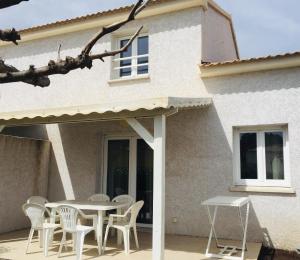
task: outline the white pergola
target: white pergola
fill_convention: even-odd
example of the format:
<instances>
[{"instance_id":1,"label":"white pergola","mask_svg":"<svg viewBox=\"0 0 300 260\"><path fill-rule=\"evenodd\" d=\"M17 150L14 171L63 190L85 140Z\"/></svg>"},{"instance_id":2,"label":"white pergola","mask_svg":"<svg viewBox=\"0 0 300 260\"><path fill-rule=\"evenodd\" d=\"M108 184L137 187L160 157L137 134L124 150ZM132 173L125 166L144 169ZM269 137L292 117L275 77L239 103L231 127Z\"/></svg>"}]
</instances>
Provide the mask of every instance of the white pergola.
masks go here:
<instances>
[{"instance_id":1,"label":"white pergola","mask_svg":"<svg viewBox=\"0 0 300 260\"><path fill-rule=\"evenodd\" d=\"M176 113L181 109L205 107L211 104L212 100L210 97L186 98L162 97L164 98L156 98L131 102L112 103L89 106L29 111L22 111L18 113L0 113L0 131L5 125L10 126L41 124L53 124L62 123L118 120L125 120L134 130L153 150L154 154L153 177L153 211L152 250L152 260L164 260L165 238L165 163L166 141L166 117L170 114ZM152 135L140 122L138 118L153 118L154 124L154 130Z\"/></svg>"}]
</instances>

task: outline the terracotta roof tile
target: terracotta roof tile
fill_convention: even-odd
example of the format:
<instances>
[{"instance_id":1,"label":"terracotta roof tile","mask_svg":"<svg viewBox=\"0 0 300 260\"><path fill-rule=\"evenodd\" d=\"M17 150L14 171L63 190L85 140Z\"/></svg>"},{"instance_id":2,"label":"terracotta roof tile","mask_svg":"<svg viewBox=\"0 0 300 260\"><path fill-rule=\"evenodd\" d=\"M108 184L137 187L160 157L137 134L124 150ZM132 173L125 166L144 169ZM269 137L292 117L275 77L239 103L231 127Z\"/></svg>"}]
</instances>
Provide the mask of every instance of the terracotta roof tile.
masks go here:
<instances>
[{"instance_id":1,"label":"terracotta roof tile","mask_svg":"<svg viewBox=\"0 0 300 260\"><path fill-rule=\"evenodd\" d=\"M111 9L86 15L73 18L54 22L42 25L32 27L21 30L19 31L22 33L32 32L43 29L48 29L52 27L56 27L62 25L70 24L76 22L78 22L93 18L97 18L102 17L107 15L116 14L124 12L130 11L133 5L126 5L128 6L118 7L120 8ZM170 2L175 0L151 0L150 4L149 5L151 6L165 2Z\"/></svg>"},{"instance_id":2,"label":"terracotta roof tile","mask_svg":"<svg viewBox=\"0 0 300 260\"><path fill-rule=\"evenodd\" d=\"M238 59L226 61L218 62L211 62L213 63L206 62L202 62L201 67L212 67L219 66L236 64L249 63L261 61L276 59L291 57L295 57L299 56L300 58L300 51L297 52L280 54L278 55L272 55L261 57L257 57L246 59Z\"/></svg>"}]
</instances>

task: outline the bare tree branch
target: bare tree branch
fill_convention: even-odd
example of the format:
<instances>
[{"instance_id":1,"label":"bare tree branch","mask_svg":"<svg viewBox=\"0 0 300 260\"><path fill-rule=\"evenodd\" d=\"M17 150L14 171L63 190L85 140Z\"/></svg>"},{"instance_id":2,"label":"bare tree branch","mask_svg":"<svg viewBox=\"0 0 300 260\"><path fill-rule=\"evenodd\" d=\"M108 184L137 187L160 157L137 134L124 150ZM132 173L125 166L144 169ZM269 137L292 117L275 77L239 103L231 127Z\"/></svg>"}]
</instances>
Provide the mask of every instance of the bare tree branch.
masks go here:
<instances>
[{"instance_id":1,"label":"bare tree branch","mask_svg":"<svg viewBox=\"0 0 300 260\"><path fill-rule=\"evenodd\" d=\"M124 25L133 20L134 20L137 14L142 11L150 0L142 1L144 0L139 0L134 6L131 11L127 19L109 26L105 27L96 34L86 45L83 49L81 53L75 58L71 57L66 57L63 61L60 57L60 49L59 47L57 61L51 60L49 61L47 66L36 68L32 65L30 65L29 69L20 71L15 68L11 66L7 65L10 69L6 71L4 70L0 71L0 83L7 83L23 81L24 82L42 87L50 86L50 81L47 76L58 74L66 74L73 70L86 68L91 69L93 65L93 60L100 60L104 61L104 57L114 56L122 52L127 50L134 40L139 34L143 27L140 27L136 32L131 38L125 46L117 50L111 51L106 51L99 54L95 54L91 55L90 53L96 42L100 39L105 35L115 31ZM3 65L5 63L2 61Z\"/></svg>"},{"instance_id":2,"label":"bare tree branch","mask_svg":"<svg viewBox=\"0 0 300 260\"><path fill-rule=\"evenodd\" d=\"M116 55L124 51L131 45L133 41L139 34L143 27L141 27L132 37L125 46L117 50L108 52L108 50L100 54L92 55L85 56L79 55L75 58L71 57L67 57L63 60L52 61L54 60L49 61L48 65L40 68L35 68L32 64L28 70L19 71L15 68L11 66L5 65L10 68L10 71L6 71L3 73L0 69L0 83L6 83L17 82L22 81L33 85L42 87L46 87L50 85L50 81L47 76L61 74L66 74L73 70L78 69L82 69L86 68L91 69L93 60L103 60L103 58Z\"/></svg>"},{"instance_id":3,"label":"bare tree branch","mask_svg":"<svg viewBox=\"0 0 300 260\"><path fill-rule=\"evenodd\" d=\"M85 55L89 55L90 52L93 47L98 40L104 36L113 32L117 30L123 26L124 25L135 19L136 15L144 9L146 5L149 1L138 0L138 1L134 7L132 9L128 17L124 20L113 24L109 26L104 27L97 33L95 35L87 44L84 49L83 49L81 54L84 56Z\"/></svg>"},{"instance_id":4,"label":"bare tree branch","mask_svg":"<svg viewBox=\"0 0 300 260\"><path fill-rule=\"evenodd\" d=\"M49 86L50 82L50 80L48 77L44 76L42 77L36 77L36 79L27 79L21 80L24 82L35 86L44 87ZM3 74L15 72L19 72L19 70L14 67L10 65L5 64L4 61L0 60L0 74L5 73Z\"/></svg>"},{"instance_id":5,"label":"bare tree branch","mask_svg":"<svg viewBox=\"0 0 300 260\"><path fill-rule=\"evenodd\" d=\"M30 1L28 0L0 0L0 9L6 8L12 6L17 5L22 2L25 1Z\"/></svg>"},{"instance_id":6,"label":"bare tree branch","mask_svg":"<svg viewBox=\"0 0 300 260\"><path fill-rule=\"evenodd\" d=\"M0 30L0 40L5 41L13 42L14 44L18 45L17 40L20 40L21 38L19 33L13 28L14 29Z\"/></svg>"}]
</instances>

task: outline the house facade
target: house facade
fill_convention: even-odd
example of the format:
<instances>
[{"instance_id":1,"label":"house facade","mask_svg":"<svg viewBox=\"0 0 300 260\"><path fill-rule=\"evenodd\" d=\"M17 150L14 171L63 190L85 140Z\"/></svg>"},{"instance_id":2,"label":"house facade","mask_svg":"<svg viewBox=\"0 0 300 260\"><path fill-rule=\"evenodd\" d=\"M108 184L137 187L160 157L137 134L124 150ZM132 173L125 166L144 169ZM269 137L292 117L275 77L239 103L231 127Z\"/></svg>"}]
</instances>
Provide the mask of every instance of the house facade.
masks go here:
<instances>
[{"instance_id":1,"label":"house facade","mask_svg":"<svg viewBox=\"0 0 300 260\"><path fill-rule=\"evenodd\" d=\"M209 227L207 213L201 202L216 195L245 196L251 199L251 209L248 234L248 241L262 241L268 246L293 251L300 241L299 221L300 215L300 201L298 195L300 189L299 164L300 155L298 131L300 127L299 105L300 101L299 75L300 57L298 53L286 55L248 60L240 60L231 17L213 1L201 0L155 0L139 16L137 20L101 40L95 46L94 52L113 49L125 44L141 23L145 28L128 50L120 55L104 62L95 62L92 70L78 70L62 76L51 76L51 86L43 89L16 83L2 85L0 91L0 124L4 126L3 134L43 139L51 142L52 148L48 169L48 183L44 191L50 201L85 198L96 192L103 192L112 196L127 193L146 202L139 220L142 227L152 228L157 238L165 233L208 237ZM30 64L40 66L57 56L57 46L62 45L61 56L77 56L87 41L99 28L125 17L130 8L127 7L28 29L22 31L23 40L18 47L5 43L0 44L0 55L9 63L23 70ZM224 210L218 220L217 231L221 238L240 239L239 226L232 225L238 221L238 213ZM162 143L155 144L155 138L165 121L166 136L165 149ZM158 165L163 178L159 179L155 173ZM160 160L153 150L152 143L160 152ZM156 254L164 243L156 245ZM154 120L159 115L163 115L162 121Z\"/></svg>"}]
</instances>

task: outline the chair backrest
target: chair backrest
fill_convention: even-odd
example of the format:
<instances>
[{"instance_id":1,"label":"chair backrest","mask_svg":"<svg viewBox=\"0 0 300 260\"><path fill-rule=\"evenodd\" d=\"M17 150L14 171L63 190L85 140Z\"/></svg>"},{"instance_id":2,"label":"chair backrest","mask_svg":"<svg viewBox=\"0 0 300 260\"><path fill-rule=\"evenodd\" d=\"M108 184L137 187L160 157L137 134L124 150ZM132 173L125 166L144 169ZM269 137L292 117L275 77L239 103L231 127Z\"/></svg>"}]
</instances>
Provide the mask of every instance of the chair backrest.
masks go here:
<instances>
[{"instance_id":1,"label":"chair backrest","mask_svg":"<svg viewBox=\"0 0 300 260\"><path fill-rule=\"evenodd\" d=\"M87 199L90 201L106 202L109 202L110 201L110 197L108 195L104 194L95 194L91 196Z\"/></svg>"},{"instance_id":2,"label":"chair backrest","mask_svg":"<svg viewBox=\"0 0 300 260\"><path fill-rule=\"evenodd\" d=\"M130 216L129 225L132 226L136 223L136 220L139 213L144 204L144 201L139 201L135 203L127 210L128 211L124 214L126 215L130 214Z\"/></svg>"},{"instance_id":3,"label":"chair backrest","mask_svg":"<svg viewBox=\"0 0 300 260\"><path fill-rule=\"evenodd\" d=\"M27 203L31 203L40 205L44 206L47 202L48 204L48 200L46 198L39 196L34 196L30 197L27 201Z\"/></svg>"},{"instance_id":4,"label":"chair backrest","mask_svg":"<svg viewBox=\"0 0 300 260\"><path fill-rule=\"evenodd\" d=\"M30 219L31 223L31 227L35 229L41 229L45 220L45 213L47 210L48 214L50 214L49 212L44 206L36 204L31 203L27 203L22 206L25 215Z\"/></svg>"},{"instance_id":5,"label":"chair backrest","mask_svg":"<svg viewBox=\"0 0 300 260\"><path fill-rule=\"evenodd\" d=\"M115 202L128 203L128 209L135 201L133 197L129 195L120 195L118 196L112 199L114 200L111 201Z\"/></svg>"},{"instance_id":6,"label":"chair backrest","mask_svg":"<svg viewBox=\"0 0 300 260\"><path fill-rule=\"evenodd\" d=\"M113 202L128 203L128 206L121 210L122 213L126 212L131 205L135 202L135 200L132 196L128 195L120 195L112 199Z\"/></svg>"},{"instance_id":7,"label":"chair backrest","mask_svg":"<svg viewBox=\"0 0 300 260\"><path fill-rule=\"evenodd\" d=\"M65 205L62 205L57 208L57 212L59 213L60 217L60 222L62 226L63 229L68 232L72 232L76 230L77 223L79 210L73 207Z\"/></svg>"}]
</instances>

